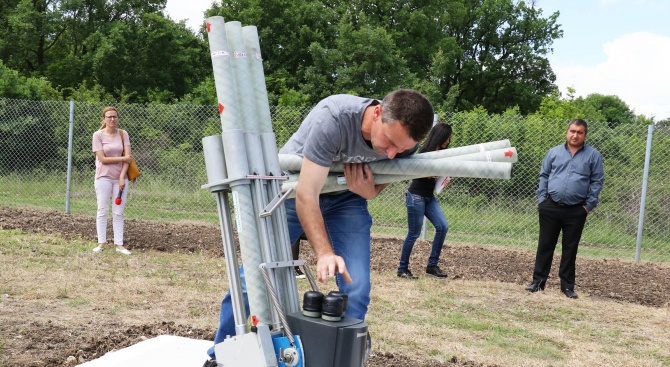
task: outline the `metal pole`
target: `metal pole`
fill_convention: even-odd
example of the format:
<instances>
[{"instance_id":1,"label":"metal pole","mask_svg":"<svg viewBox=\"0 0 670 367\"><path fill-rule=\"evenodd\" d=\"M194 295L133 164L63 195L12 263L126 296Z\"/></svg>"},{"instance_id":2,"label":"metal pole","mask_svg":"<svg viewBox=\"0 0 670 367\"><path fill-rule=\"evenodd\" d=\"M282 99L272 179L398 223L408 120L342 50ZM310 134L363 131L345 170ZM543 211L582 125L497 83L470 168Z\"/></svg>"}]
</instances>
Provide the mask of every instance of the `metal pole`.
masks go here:
<instances>
[{"instance_id":1,"label":"metal pole","mask_svg":"<svg viewBox=\"0 0 670 367\"><path fill-rule=\"evenodd\" d=\"M264 163L268 175L281 176L281 169L279 164L276 139L273 130L263 68L261 50L256 26L244 26L242 31L249 69L249 73L257 125L260 136ZM285 210L282 205L272 217L272 225L268 227L274 231L270 237L277 261L285 261L292 260L292 255L287 227ZM289 313L296 312L300 310L297 288L292 268L277 269L277 288L281 302ZM271 200L281 195L281 184L276 180L272 180L265 185L266 197Z\"/></svg>"},{"instance_id":2,"label":"metal pole","mask_svg":"<svg viewBox=\"0 0 670 367\"><path fill-rule=\"evenodd\" d=\"M636 247L635 262L640 262L640 257L644 224L645 211L647 191L649 170L651 151L652 140L654 128L654 125L648 125L648 132L645 156L645 160L643 177L642 190L640 204L640 209L637 236Z\"/></svg>"},{"instance_id":3,"label":"metal pole","mask_svg":"<svg viewBox=\"0 0 670 367\"><path fill-rule=\"evenodd\" d=\"M226 264L226 268L229 281L232 305L235 324L236 335L241 335L245 333L247 316L244 308L242 287L238 270L239 266L237 260L233 231L232 220L230 215L231 209L228 201L230 190L230 186L226 184L209 187L210 191L216 195L218 216L220 225ZM227 179L227 170L225 160L225 156L221 136L217 135L202 138L203 150L205 161L208 182L216 182L222 180Z\"/></svg>"},{"instance_id":4,"label":"metal pole","mask_svg":"<svg viewBox=\"0 0 670 367\"><path fill-rule=\"evenodd\" d=\"M426 239L427 221L427 219L424 215L423 219L422 230L421 238L425 241Z\"/></svg>"},{"instance_id":5,"label":"metal pole","mask_svg":"<svg viewBox=\"0 0 670 367\"><path fill-rule=\"evenodd\" d=\"M74 101L70 101L69 131L68 148L68 162L67 171L66 188L65 209L65 213L68 214L70 213L70 198L71 188L72 166L73 144L73 137L74 115Z\"/></svg>"}]
</instances>

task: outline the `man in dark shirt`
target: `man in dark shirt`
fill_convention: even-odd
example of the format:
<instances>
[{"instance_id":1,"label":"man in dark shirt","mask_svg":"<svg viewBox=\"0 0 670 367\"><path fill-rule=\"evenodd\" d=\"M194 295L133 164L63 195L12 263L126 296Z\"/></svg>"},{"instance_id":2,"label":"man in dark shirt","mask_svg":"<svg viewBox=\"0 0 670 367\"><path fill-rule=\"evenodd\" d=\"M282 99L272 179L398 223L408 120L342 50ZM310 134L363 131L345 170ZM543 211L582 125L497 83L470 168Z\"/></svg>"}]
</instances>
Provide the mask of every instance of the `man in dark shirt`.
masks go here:
<instances>
[{"instance_id":1,"label":"man in dark shirt","mask_svg":"<svg viewBox=\"0 0 670 367\"><path fill-rule=\"evenodd\" d=\"M532 283L525 289L531 292L543 291L550 272L551 265L559 234L563 230L562 247L562 254L559 272L561 283L561 291L569 298L579 298L574 290L575 280L575 263L578 247L587 216L598 204L598 198L604 182L604 173L602 156L596 149L584 143L588 130L586 121L576 118L567 125L567 142L549 150L542 163L539 178L539 187L537 191L539 206L539 238Z\"/></svg>"}]
</instances>

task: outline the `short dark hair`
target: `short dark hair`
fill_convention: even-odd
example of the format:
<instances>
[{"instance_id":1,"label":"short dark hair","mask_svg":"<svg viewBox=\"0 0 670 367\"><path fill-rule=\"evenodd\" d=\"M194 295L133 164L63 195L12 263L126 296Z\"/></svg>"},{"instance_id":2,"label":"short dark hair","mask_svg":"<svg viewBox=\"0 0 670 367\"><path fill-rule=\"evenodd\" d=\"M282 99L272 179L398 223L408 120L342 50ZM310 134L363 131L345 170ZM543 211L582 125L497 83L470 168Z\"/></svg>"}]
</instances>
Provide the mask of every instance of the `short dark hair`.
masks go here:
<instances>
[{"instance_id":1,"label":"short dark hair","mask_svg":"<svg viewBox=\"0 0 670 367\"><path fill-rule=\"evenodd\" d=\"M568 130L571 125L582 126L584 126L585 132L586 133L588 133L588 128L587 123L585 120L578 118L573 120L568 123Z\"/></svg>"},{"instance_id":2,"label":"short dark hair","mask_svg":"<svg viewBox=\"0 0 670 367\"><path fill-rule=\"evenodd\" d=\"M444 123L437 123L431 130L425 142L419 152L422 153L435 151L439 147L447 140L451 137L453 129L451 125Z\"/></svg>"},{"instance_id":3,"label":"short dark hair","mask_svg":"<svg viewBox=\"0 0 670 367\"><path fill-rule=\"evenodd\" d=\"M428 99L416 91L407 89L399 89L388 94L381 102L382 110L382 122L390 124L399 121L408 132L410 137L417 142L422 140L430 130L432 126L434 114L432 106Z\"/></svg>"}]
</instances>

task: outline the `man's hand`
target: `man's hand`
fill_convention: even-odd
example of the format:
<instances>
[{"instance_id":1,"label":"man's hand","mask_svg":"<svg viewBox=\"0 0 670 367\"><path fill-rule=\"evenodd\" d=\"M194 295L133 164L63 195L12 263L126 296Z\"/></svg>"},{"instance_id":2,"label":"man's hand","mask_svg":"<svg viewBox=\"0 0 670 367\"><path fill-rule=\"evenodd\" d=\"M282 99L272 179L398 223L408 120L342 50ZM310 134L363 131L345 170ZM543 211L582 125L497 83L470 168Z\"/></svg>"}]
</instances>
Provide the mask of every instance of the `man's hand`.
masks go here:
<instances>
[{"instance_id":1,"label":"man's hand","mask_svg":"<svg viewBox=\"0 0 670 367\"><path fill-rule=\"evenodd\" d=\"M377 196L380 190L378 190L375 186L373 175L371 170L367 164L361 163L350 163L345 164L344 173L348 189L352 192L366 199L371 199Z\"/></svg>"},{"instance_id":2,"label":"man's hand","mask_svg":"<svg viewBox=\"0 0 670 367\"><path fill-rule=\"evenodd\" d=\"M332 253L319 256L317 262L317 279L323 284L327 284L329 278L335 277L337 273L341 274L345 282L351 285L352 280L346 268L345 262L343 258Z\"/></svg>"}]
</instances>

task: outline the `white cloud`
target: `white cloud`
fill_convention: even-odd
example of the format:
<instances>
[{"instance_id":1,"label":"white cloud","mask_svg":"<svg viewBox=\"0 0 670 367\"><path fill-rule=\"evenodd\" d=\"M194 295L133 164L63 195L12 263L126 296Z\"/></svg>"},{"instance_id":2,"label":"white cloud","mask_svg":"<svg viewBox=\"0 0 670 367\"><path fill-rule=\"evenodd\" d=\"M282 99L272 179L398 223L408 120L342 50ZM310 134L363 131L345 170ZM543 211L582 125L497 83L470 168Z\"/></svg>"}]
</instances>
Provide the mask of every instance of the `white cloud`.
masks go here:
<instances>
[{"instance_id":1,"label":"white cloud","mask_svg":"<svg viewBox=\"0 0 670 367\"><path fill-rule=\"evenodd\" d=\"M670 38L646 32L638 32L625 35L603 45L603 49L607 57L605 62L592 66L585 66L574 62L551 65L557 76L557 85L564 94L569 86L574 87L578 96L585 96L592 93L598 93L606 95L616 95L629 105L638 114L642 114L648 117L654 116L659 120L670 117L670 74L665 66L670 58Z\"/></svg>"},{"instance_id":2,"label":"white cloud","mask_svg":"<svg viewBox=\"0 0 670 367\"><path fill-rule=\"evenodd\" d=\"M204 22L204 12L211 8L212 2L214 0L168 0L166 5L165 12L167 14L175 21L186 20L186 26L196 32L198 31Z\"/></svg>"}]
</instances>

